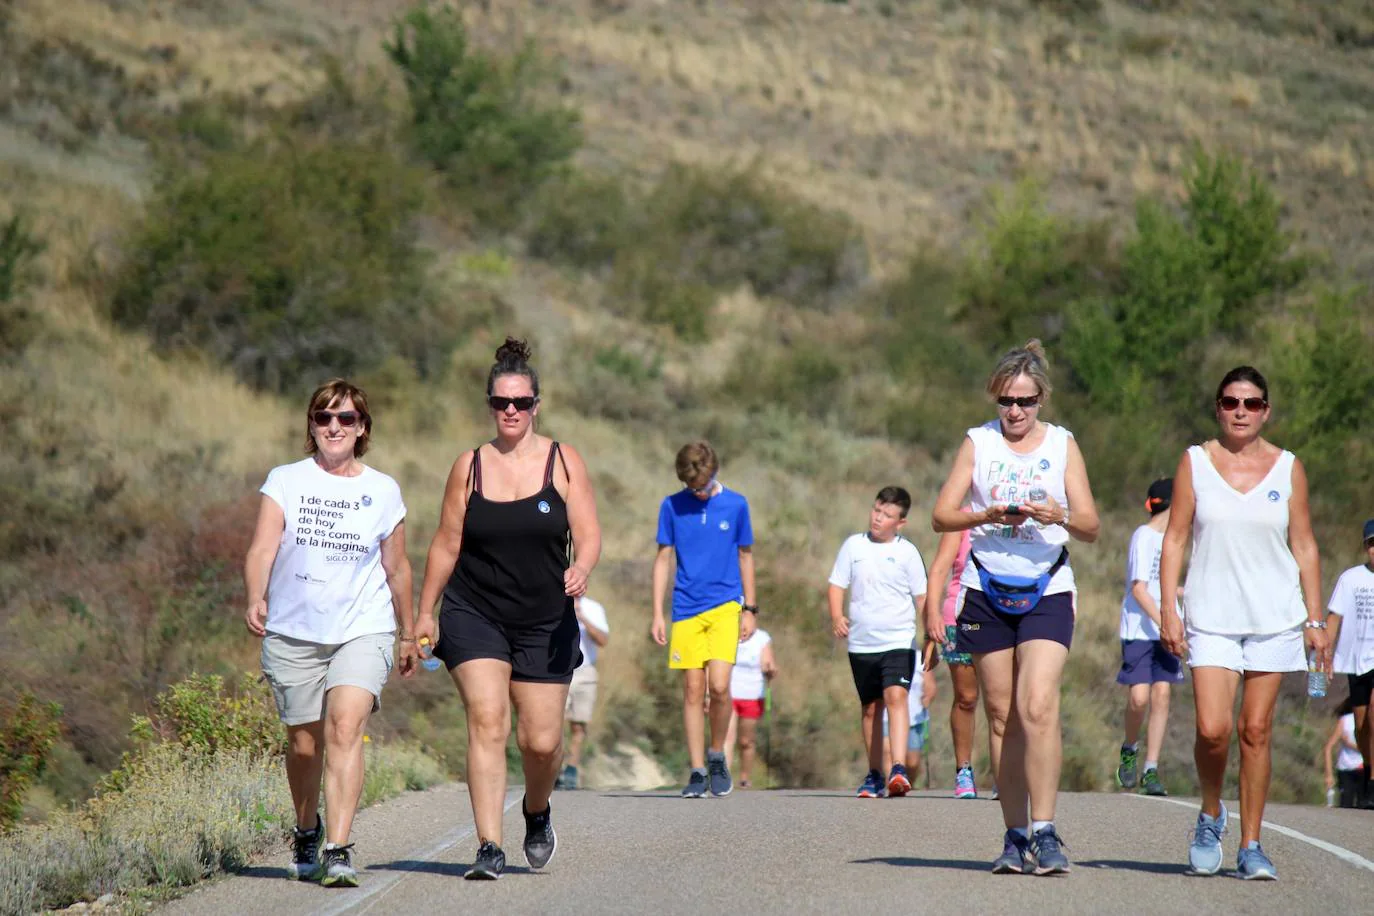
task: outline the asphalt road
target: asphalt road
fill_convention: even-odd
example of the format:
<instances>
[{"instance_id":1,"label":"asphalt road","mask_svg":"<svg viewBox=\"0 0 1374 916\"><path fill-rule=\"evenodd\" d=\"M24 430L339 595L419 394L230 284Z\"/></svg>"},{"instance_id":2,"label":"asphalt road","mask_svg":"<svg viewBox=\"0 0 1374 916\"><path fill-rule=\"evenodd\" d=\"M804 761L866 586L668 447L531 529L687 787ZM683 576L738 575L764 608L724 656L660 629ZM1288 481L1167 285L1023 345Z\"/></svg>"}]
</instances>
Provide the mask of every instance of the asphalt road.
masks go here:
<instances>
[{"instance_id":1,"label":"asphalt road","mask_svg":"<svg viewBox=\"0 0 1374 916\"><path fill-rule=\"evenodd\" d=\"M361 813L355 825L355 860L363 878L358 889L326 889L285 878L286 846L242 873L210 884L165 907L176 915L239 914L488 913L495 914L630 913L692 914L927 913L1172 913L1223 912L1303 914L1374 912L1374 812L1277 805L1267 810L1263 844L1279 870L1278 882L1245 882L1231 877L1239 825L1225 838L1226 866L1218 878L1187 877L1182 873L1196 802L1103 794L1061 795L1057 822L1074 866L1071 874L1057 877L992 876L988 865L1001 849L1002 823L996 802L957 800L936 793L916 793L903 799L860 800L843 791L738 791L724 799L683 800L670 793L559 792L553 800L559 848L548 868L532 873L523 862L519 788L508 794L504 844L509 868L497 883L461 880L477 848L466 791L456 784L402 797Z\"/></svg>"}]
</instances>

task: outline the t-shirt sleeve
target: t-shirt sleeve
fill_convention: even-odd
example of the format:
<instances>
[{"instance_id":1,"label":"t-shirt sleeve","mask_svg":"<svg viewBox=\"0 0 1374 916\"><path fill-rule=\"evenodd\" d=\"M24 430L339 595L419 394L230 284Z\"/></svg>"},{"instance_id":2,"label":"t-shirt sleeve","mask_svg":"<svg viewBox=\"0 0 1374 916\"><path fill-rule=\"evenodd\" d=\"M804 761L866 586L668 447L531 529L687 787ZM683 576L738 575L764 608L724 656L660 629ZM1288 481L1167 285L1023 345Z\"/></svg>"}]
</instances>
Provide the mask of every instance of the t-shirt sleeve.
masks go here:
<instances>
[{"instance_id":1,"label":"t-shirt sleeve","mask_svg":"<svg viewBox=\"0 0 1374 916\"><path fill-rule=\"evenodd\" d=\"M382 536L383 541L388 538L394 533L397 526L405 519L407 511L399 485L393 480L391 486L391 504L390 511L385 520L384 528L385 532Z\"/></svg>"},{"instance_id":2,"label":"t-shirt sleeve","mask_svg":"<svg viewBox=\"0 0 1374 916\"><path fill-rule=\"evenodd\" d=\"M754 540L749 507L747 501L741 498L741 504L736 527L737 535L736 539L738 547L752 547Z\"/></svg>"},{"instance_id":3,"label":"t-shirt sleeve","mask_svg":"<svg viewBox=\"0 0 1374 916\"><path fill-rule=\"evenodd\" d=\"M1126 575L1127 589L1134 581L1148 582L1153 563L1152 551L1149 539L1145 537L1142 531L1138 529L1133 535L1129 547Z\"/></svg>"},{"instance_id":4,"label":"t-shirt sleeve","mask_svg":"<svg viewBox=\"0 0 1374 916\"><path fill-rule=\"evenodd\" d=\"M675 542L673 526L673 516L670 499L665 498L661 504L658 521L657 543L661 546L673 546Z\"/></svg>"},{"instance_id":5,"label":"t-shirt sleeve","mask_svg":"<svg viewBox=\"0 0 1374 916\"><path fill-rule=\"evenodd\" d=\"M1345 574L1338 578L1328 603L1328 610L1332 613L1340 615L1344 618L1350 616L1353 609L1352 604L1352 590L1349 585L1349 577Z\"/></svg>"},{"instance_id":6,"label":"t-shirt sleeve","mask_svg":"<svg viewBox=\"0 0 1374 916\"><path fill-rule=\"evenodd\" d=\"M829 583L838 587L848 589L851 583L851 567L852 563L851 548L851 539L846 539L838 553L829 578Z\"/></svg>"},{"instance_id":7,"label":"t-shirt sleeve","mask_svg":"<svg viewBox=\"0 0 1374 916\"><path fill-rule=\"evenodd\" d=\"M758 630L757 632L761 641L761 649L772 642L771 635L766 632L768 631Z\"/></svg>"},{"instance_id":8,"label":"t-shirt sleeve","mask_svg":"<svg viewBox=\"0 0 1374 916\"><path fill-rule=\"evenodd\" d=\"M265 481L260 488L260 493L272 499L285 512L288 508L283 469L281 466L270 471Z\"/></svg>"},{"instance_id":9,"label":"t-shirt sleeve","mask_svg":"<svg viewBox=\"0 0 1374 916\"><path fill-rule=\"evenodd\" d=\"M913 598L925 594L928 586L926 571L920 551L913 546L908 561L907 573L909 590Z\"/></svg>"},{"instance_id":10,"label":"t-shirt sleeve","mask_svg":"<svg viewBox=\"0 0 1374 916\"><path fill-rule=\"evenodd\" d=\"M609 633L609 626L607 617L604 607L600 603L584 598L581 605L583 616L587 618L592 626L605 633Z\"/></svg>"}]
</instances>

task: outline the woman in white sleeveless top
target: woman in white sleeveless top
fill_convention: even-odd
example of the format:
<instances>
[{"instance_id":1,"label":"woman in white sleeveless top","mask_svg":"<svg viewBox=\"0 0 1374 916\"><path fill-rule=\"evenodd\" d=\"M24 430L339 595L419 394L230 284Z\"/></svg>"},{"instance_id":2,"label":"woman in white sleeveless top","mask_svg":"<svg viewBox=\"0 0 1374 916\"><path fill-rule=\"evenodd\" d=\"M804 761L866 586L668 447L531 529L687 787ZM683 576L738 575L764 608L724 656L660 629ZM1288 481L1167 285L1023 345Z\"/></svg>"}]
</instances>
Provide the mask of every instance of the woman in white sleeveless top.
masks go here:
<instances>
[{"instance_id":1,"label":"woman in white sleeveless top","mask_svg":"<svg viewBox=\"0 0 1374 916\"><path fill-rule=\"evenodd\" d=\"M1059 705L1060 683L1074 628L1076 586L1065 546L1070 538L1091 542L1097 537L1099 524L1083 458L1069 430L1041 421L1040 413L1051 392L1047 362L1038 340L1004 354L989 379L987 391L997 404L998 419L968 432L940 493L931 519L936 532L971 530L971 553L963 572L957 610L958 646L972 655L990 727L994 770L1006 829L1003 854L993 862L993 873L1057 873L1070 869L1054 821L1062 757ZM985 592L983 575L1039 579L1042 595L1006 612ZM944 627L929 626L927 635L944 645ZM967 496L972 510L960 511Z\"/></svg>"},{"instance_id":2,"label":"woman in white sleeveless top","mask_svg":"<svg viewBox=\"0 0 1374 916\"><path fill-rule=\"evenodd\" d=\"M1216 439L1187 450L1175 475L1173 507L1161 558L1161 636L1166 648L1180 656L1186 651L1193 674L1196 715L1195 755L1203 801L1188 856L1192 873L1212 875L1220 871L1227 812L1221 800L1237 691L1244 684L1239 721L1241 846L1236 863L1240 878L1275 879L1276 870L1258 844L1270 778L1272 724L1282 673L1306 670L1305 653L1315 651L1321 664L1329 670L1330 658L1321 608L1319 556L1310 521L1307 481L1301 462L1260 435L1270 415L1267 381L1254 367L1242 366L1227 372L1217 390L1216 413L1220 429ZM1178 609L1178 584L1189 534L1194 542L1185 603L1186 629Z\"/></svg>"}]
</instances>

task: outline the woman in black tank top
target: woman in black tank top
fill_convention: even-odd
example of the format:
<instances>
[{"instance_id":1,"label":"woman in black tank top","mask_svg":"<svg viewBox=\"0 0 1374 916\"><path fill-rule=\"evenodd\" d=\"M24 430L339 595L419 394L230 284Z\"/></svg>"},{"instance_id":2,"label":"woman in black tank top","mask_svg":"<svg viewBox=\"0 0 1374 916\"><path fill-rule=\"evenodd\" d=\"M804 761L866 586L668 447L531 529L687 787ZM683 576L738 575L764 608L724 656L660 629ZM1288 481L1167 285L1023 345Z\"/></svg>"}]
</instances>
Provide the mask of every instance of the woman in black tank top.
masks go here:
<instances>
[{"instance_id":1,"label":"woman in black tank top","mask_svg":"<svg viewBox=\"0 0 1374 916\"><path fill-rule=\"evenodd\" d=\"M496 427L495 439L458 457L448 477L439 525L428 552L415 636L433 643L435 656L445 661L466 708L469 744L466 774L479 842L478 856L465 878L496 878L504 868L501 829L506 781L505 753L513 703L520 725L517 735L525 776L526 859L536 869L548 863L556 844L549 801L561 761L563 715L571 674L581 660L573 598L583 595L600 552L600 533L591 481L578 451L534 432L540 389L526 343L508 338L489 374L486 395Z\"/></svg>"}]
</instances>

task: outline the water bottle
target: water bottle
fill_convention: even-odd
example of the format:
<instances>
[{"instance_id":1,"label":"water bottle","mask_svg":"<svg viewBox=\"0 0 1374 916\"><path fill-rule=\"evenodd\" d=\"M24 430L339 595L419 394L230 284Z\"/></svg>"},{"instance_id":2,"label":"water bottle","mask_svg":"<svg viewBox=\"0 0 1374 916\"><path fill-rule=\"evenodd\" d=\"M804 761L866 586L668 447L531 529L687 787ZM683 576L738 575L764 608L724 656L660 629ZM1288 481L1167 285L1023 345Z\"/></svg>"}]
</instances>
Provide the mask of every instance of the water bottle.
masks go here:
<instances>
[{"instance_id":1,"label":"water bottle","mask_svg":"<svg viewBox=\"0 0 1374 916\"><path fill-rule=\"evenodd\" d=\"M1308 661L1308 669L1307 692L1310 697L1317 698L1325 697L1327 692L1327 675L1322 669L1318 653L1314 650L1310 655Z\"/></svg>"},{"instance_id":2,"label":"water bottle","mask_svg":"<svg viewBox=\"0 0 1374 916\"><path fill-rule=\"evenodd\" d=\"M1335 787L1327 788L1326 795L1326 807L1335 807L1337 799L1337 790Z\"/></svg>"},{"instance_id":3,"label":"water bottle","mask_svg":"<svg viewBox=\"0 0 1374 916\"><path fill-rule=\"evenodd\" d=\"M441 667L442 663L440 659L433 656L431 642L428 637L421 637L418 642L418 647L421 658L421 664L424 669L428 671L436 671Z\"/></svg>"}]
</instances>

